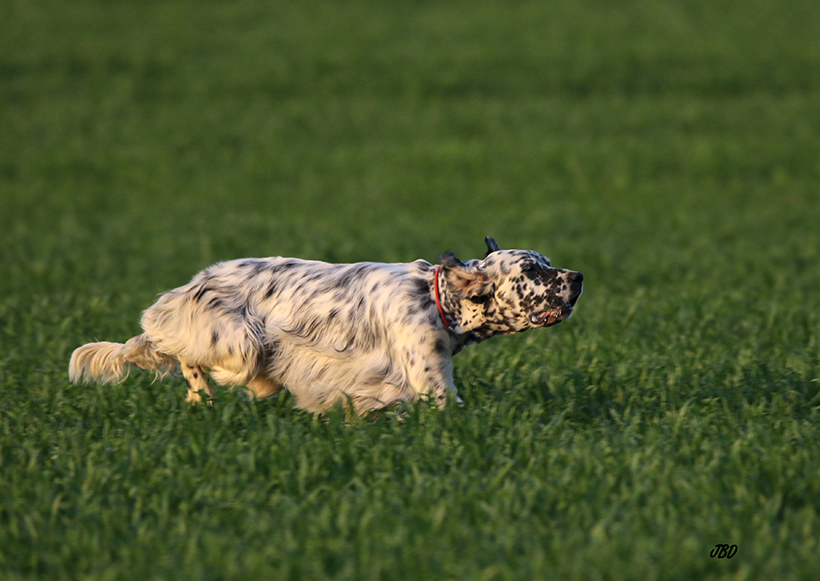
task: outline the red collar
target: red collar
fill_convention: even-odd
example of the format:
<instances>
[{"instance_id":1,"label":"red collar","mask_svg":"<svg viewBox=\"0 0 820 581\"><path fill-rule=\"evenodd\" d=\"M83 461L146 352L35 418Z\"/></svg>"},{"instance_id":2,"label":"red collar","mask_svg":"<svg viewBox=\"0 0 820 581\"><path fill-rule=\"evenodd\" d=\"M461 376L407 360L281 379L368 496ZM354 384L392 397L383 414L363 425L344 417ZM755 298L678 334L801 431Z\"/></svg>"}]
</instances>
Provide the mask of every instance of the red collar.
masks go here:
<instances>
[{"instance_id":1,"label":"red collar","mask_svg":"<svg viewBox=\"0 0 820 581\"><path fill-rule=\"evenodd\" d=\"M440 299L439 282L438 276L441 269L441 264L436 269L434 276L434 285L436 306L437 306L441 319L445 327L449 329L451 326L447 320L444 313L441 303Z\"/></svg>"}]
</instances>

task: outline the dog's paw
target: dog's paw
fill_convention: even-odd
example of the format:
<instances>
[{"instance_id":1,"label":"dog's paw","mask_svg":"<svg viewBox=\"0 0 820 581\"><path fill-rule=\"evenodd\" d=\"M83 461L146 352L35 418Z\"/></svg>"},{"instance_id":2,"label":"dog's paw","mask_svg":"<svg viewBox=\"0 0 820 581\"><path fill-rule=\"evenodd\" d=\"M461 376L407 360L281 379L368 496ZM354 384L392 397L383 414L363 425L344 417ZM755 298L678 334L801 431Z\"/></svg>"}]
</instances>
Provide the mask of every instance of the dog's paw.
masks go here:
<instances>
[{"instance_id":1,"label":"dog's paw","mask_svg":"<svg viewBox=\"0 0 820 581\"><path fill-rule=\"evenodd\" d=\"M188 391L186 397L186 402L190 405L195 405L201 403L202 399L201 395L197 392L192 391Z\"/></svg>"}]
</instances>

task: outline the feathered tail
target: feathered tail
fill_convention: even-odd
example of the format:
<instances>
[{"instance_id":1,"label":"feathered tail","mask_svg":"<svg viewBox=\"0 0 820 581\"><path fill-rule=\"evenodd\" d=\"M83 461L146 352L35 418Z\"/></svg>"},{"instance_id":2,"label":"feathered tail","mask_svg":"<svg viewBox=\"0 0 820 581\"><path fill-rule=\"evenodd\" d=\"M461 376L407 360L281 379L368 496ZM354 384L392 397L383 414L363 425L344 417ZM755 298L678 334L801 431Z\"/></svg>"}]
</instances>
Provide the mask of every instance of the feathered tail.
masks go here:
<instances>
[{"instance_id":1,"label":"feathered tail","mask_svg":"<svg viewBox=\"0 0 820 581\"><path fill-rule=\"evenodd\" d=\"M90 343L80 347L73 352L69 365L69 378L72 382L76 383L84 379L108 384L120 382L128 376L129 370L129 364L143 369L152 370L161 375L166 375L176 368L176 360L172 357L156 351L152 343L145 335L141 334L128 340L125 344L109 342Z\"/></svg>"}]
</instances>

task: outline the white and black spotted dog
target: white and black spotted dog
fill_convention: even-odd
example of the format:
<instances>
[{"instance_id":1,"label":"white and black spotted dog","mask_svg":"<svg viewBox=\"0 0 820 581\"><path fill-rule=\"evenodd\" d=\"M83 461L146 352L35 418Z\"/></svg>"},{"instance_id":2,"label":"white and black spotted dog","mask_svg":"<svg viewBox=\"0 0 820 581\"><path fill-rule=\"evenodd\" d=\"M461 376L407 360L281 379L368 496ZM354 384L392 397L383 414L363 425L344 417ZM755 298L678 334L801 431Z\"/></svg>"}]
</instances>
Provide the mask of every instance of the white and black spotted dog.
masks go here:
<instances>
[{"instance_id":1,"label":"white and black spotted dog","mask_svg":"<svg viewBox=\"0 0 820 581\"><path fill-rule=\"evenodd\" d=\"M373 263L335 264L291 258L240 259L216 264L197 274L190 283L161 295L158 301L144 312L141 322L144 332L123 344L104 342L86 344L72 353L68 377L75 382L85 378L110 384L126 378L129 364L165 375L179 368L188 385L187 402L201 402L200 390L210 398L215 395L206 372L220 385L245 387L257 398L273 396L284 387L295 396L297 407L320 413L340 403L359 414L427 396L444 406L449 396L457 399L451 358L465 346L494 336L554 325L568 318L583 290L581 273L551 267L549 259L531 250L501 250L495 240L487 236L485 259L462 262L448 251L435 266L423 260L395 264Z\"/></svg>"}]
</instances>

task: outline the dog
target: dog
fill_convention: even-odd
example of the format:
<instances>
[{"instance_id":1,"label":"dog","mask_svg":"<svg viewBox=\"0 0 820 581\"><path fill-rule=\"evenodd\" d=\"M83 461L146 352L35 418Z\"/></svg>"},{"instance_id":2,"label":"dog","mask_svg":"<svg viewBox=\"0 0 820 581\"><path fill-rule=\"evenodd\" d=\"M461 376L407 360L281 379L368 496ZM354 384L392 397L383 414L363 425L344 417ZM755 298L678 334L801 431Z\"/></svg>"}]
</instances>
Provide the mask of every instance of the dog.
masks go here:
<instances>
[{"instance_id":1,"label":"dog","mask_svg":"<svg viewBox=\"0 0 820 581\"><path fill-rule=\"evenodd\" d=\"M583 276L575 271L553 268L548 258L531 250L501 250L494 238L486 237L486 257L463 262L450 252L443 253L437 266L423 260L392 264L366 262L343 264L279 257L234 260L218 263L198 273L189 284L165 293L142 314L141 325L144 331L124 344L107 342L88 343L73 351L68 376L73 383L86 379L108 384L125 380L132 365L164 376L180 371L188 386L186 401L192 404L202 401L204 391L210 404L215 393L206 373L217 383L226 386L244 386L254 398L272 397L285 388L294 395L297 407L319 414L339 405L359 415L423 397L443 407L450 398L459 401L453 379L452 357L466 346L496 336L556 325L570 317L582 291Z\"/></svg>"}]
</instances>

